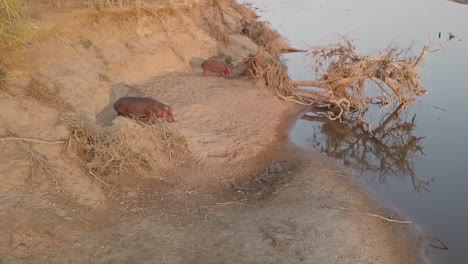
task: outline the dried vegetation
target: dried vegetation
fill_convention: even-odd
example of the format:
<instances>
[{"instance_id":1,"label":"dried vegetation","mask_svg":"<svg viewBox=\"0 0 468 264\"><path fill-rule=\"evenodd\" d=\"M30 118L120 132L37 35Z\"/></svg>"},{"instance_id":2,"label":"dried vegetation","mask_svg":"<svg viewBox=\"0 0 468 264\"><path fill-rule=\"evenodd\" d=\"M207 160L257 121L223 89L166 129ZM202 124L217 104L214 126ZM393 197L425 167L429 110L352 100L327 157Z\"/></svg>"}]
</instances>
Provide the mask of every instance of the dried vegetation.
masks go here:
<instances>
[{"instance_id":1,"label":"dried vegetation","mask_svg":"<svg viewBox=\"0 0 468 264\"><path fill-rule=\"evenodd\" d=\"M27 179L32 185L37 186L50 182L54 185L57 191L67 194L61 186L61 180L59 179L56 166L48 159L46 155L37 150L35 143L54 145L52 144L63 144L64 141L48 141L36 139L26 138L19 135L7 125L3 130L0 136L0 142L19 142L24 143L19 148L24 151L25 159L29 162Z\"/></svg>"},{"instance_id":2,"label":"dried vegetation","mask_svg":"<svg viewBox=\"0 0 468 264\"><path fill-rule=\"evenodd\" d=\"M5 67L1 64L0 65L0 91L6 91L7 89L6 83L7 79L7 72Z\"/></svg>"},{"instance_id":3,"label":"dried vegetation","mask_svg":"<svg viewBox=\"0 0 468 264\"><path fill-rule=\"evenodd\" d=\"M0 3L0 47L17 47L25 44L31 37L31 27L28 20L23 7L20 0L2 0Z\"/></svg>"},{"instance_id":4,"label":"dried vegetation","mask_svg":"<svg viewBox=\"0 0 468 264\"><path fill-rule=\"evenodd\" d=\"M50 3L57 7L61 8L80 7L95 8L99 10L106 8L113 8L129 6L136 6L142 3L150 3L154 2L159 3L166 3L169 1L146 0L148 1L142 0L80 0L76 1L70 0L49 0L49 4Z\"/></svg>"},{"instance_id":5,"label":"dried vegetation","mask_svg":"<svg viewBox=\"0 0 468 264\"><path fill-rule=\"evenodd\" d=\"M426 55L436 43L428 43L416 57L410 54L410 48L406 49L392 46L379 52L373 56L361 55L357 54L357 50L350 40L341 36L339 41L334 44L312 48L308 55L313 62L316 80L308 81L294 81L290 79L285 68L277 62L279 57L265 48L261 49L253 56L246 60L247 68L254 77L263 79L268 87L274 90L281 98L303 104L314 104L327 107L331 110L327 112L330 119L355 118L367 126L367 131L371 132L370 125L365 119L364 114L370 104L383 105L390 104L408 106L420 95L427 93L420 81L420 76L416 70ZM298 88L302 87L314 87L311 89Z\"/></svg>"},{"instance_id":6,"label":"dried vegetation","mask_svg":"<svg viewBox=\"0 0 468 264\"><path fill-rule=\"evenodd\" d=\"M66 126L70 132L70 137L64 145L63 153L70 159L76 163L92 178L107 188L111 188L118 184L117 176L128 175L137 175L149 171L157 170L154 160L154 155L167 153L169 161L175 155L183 154L186 150L186 142L181 136L168 128L162 122L156 125L146 124L138 120L135 120L140 127L134 131L130 129L121 129L117 131L113 131L106 129L83 117L78 116L75 114L69 113L60 116L60 122Z\"/></svg>"},{"instance_id":7,"label":"dried vegetation","mask_svg":"<svg viewBox=\"0 0 468 264\"><path fill-rule=\"evenodd\" d=\"M381 51L376 56L363 56L356 53L357 50L350 40L342 37L340 42L332 45L313 48L309 54L313 59L315 67L315 71L319 81L316 85L320 88L325 89L334 96L345 99L349 102L350 107L363 112L369 103L379 104L400 103L404 105L409 105L415 100L417 96L427 93L420 81L420 76L415 68L420 65L424 57L436 43L431 43L423 48L419 56L412 56L410 53L410 48L406 49L400 48L395 46L391 46ZM373 82L379 90L374 93L371 93L365 90L367 81ZM349 109L343 109L349 112Z\"/></svg>"},{"instance_id":8,"label":"dried vegetation","mask_svg":"<svg viewBox=\"0 0 468 264\"><path fill-rule=\"evenodd\" d=\"M27 155L29 159L30 164L29 169L29 173L28 178L31 183L37 185L41 184L46 181L51 181L54 185L57 192L62 192L67 194L65 190L63 189L60 181L57 176L57 169L48 161L47 156L35 150L31 147L28 152Z\"/></svg>"},{"instance_id":9,"label":"dried vegetation","mask_svg":"<svg viewBox=\"0 0 468 264\"><path fill-rule=\"evenodd\" d=\"M258 17L254 11L250 8L245 5L241 4L236 4L238 3L234 0L228 0L229 4L230 2L230 7L234 9L236 12L240 14L243 19L248 20L252 20Z\"/></svg>"},{"instance_id":10,"label":"dried vegetation","mask_svg":"<svg viewBox=\"0 0 468 264\"><path fill-rule=\"evenodd\" d=\"M259 46L264 48L270 54L278 59L282 52L287 46L284 39L276 30L272 29L271 25L267 22L255 20L243 20L242 22L243 24L242 33L247 36L251 39Z\"/></svg>"},{"instance_id":11,"label":"dried vegetation","mask_svg":"<svg viewBox=\"0 0 468 264\"><path fill-rule=\"evenodd\" d=\"M48 85L36 78L32 78L25 90L26 95L38 101L47 106L57 109L61 111L72 111L72 106L63 99L60 95L60 87L57 85Z\"/></svg>"},{"instance_id":12,"label":"dried vegetation","mask_svg":"<svg viewBox=\"0 0 468 264\"><path fill-rule=\"evenodd\" d=\"M222 8L222 2L213 1L213 8L208 8L204 6L199 6L198 11L202 19L202 23L200 25L208 34L218 41L225 44L229 44L229 38L227 35L229 30L228 29L225 22L223 9Z\"/></svg>"},{"instance_id":13,"label":"dried vegetation","mask_svg":"<svg viewBox=\"0 0 468 264\"><path fill-rule=\"evenodd\" d=\"M126 148L120 138L109 133L104 130L85 118L72 114L65 114L60 117L60 123L65 124L70 132L70 136L68 140L65 144L63 153L69 158L81 166L85 172L104 186L110 188L110 184L106 182L105 177L112 175L118 175L125 171L135 170L135 164L130 157L131 153Z\"/></svg>"}]
</instances>

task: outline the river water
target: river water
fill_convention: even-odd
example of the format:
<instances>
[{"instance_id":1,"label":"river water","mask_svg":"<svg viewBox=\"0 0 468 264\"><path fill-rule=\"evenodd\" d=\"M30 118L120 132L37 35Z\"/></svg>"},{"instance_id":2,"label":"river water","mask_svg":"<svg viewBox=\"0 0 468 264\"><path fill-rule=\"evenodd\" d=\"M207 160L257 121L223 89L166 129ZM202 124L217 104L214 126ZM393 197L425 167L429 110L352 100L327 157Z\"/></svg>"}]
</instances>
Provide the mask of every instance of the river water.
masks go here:
<instances>
[{"instance_id":1,"label":"river water","mask_svg":"<svg viewBox=\"0 0 468 264\"><path fill-rule=\"evenodd\" d=\"M445 243L449 249L445 250L428 247L429 254L436 262L449 263L468 263L468 160L466 153L468 146L468 84L468 5L463 5L461 0L455 2L440 0L315 0L255 0L249 1L263 20L269 21L289 42L293 47L306 49L311 46L322 45L334 40L334 33L344 34L351 38L361 54L370 54L388 46L390 42L405 47L413 43L415 54L419 53L422 47L431 40L440 40L442 45L437 52L428 54L423 64L419 69L424 87L429 91L429 95L421 96L413 106L397 115L390 113L394 110L388 107L382 109L372 107L369 111L374 130L379 127L381 132L375 137L370 137L339 122L330 122L310 111L298 121L290 135L291 139L299 146L323 153L349 167L352 175L359 178L373 192L387 202L400 209L404 218L412 220L424 228L424 235L436 237ZM298 53L284 56L291 78L297 80L313 80L313 71L309 59ZM449 31L454 33L456 38L448 40ZM437 246L442 245L436 241L428 241Z\"/></svg>"}]
</instances>

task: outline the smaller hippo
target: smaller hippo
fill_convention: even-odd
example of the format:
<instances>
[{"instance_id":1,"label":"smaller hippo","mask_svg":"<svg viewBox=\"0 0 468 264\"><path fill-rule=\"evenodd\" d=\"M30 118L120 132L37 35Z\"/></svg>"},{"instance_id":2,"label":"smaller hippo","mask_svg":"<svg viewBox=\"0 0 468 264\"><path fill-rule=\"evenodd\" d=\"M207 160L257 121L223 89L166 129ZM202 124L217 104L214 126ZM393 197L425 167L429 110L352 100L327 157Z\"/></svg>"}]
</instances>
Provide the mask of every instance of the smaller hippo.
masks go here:
<instances>
[{"instance_id":1,"label":"smaller hippo","mask_svg":"<svg viewBox=\"0 0 468 264\"><path fill-rule=\"evenodd\" d=\"M232 69L225 63L221 61L215 60L209 59L211 60L206 60L201 64L203 71L203 75L205 75L209 72L217 73L227 77L229 78L233 78L234 77Z\"/></svg>"},{"instance_id":2,"label":"smaller hippo","mask_svg":"<svg viewBox=\"0 0 468 264\"><path fill-rule=\"evenodd\" d=\"M150 122L152 122L156 119L162 117L166 119L170 123L175 122L170 108L164 104L154 99L146 97L123 97L114 102L114 109L118 114L126 117L145 118Z\"/></svg>"}]
</instances>

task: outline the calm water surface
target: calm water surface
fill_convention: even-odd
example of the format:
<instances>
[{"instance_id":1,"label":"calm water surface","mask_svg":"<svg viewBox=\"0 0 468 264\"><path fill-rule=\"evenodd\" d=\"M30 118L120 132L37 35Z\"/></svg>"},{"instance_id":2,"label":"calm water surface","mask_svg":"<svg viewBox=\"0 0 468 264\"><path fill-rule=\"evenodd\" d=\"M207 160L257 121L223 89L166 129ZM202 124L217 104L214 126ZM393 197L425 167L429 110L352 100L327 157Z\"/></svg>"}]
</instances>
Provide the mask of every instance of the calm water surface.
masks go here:
<instances>
[{"instance_id":1,"label":"calm water surface","mask_svg":"<svg viewBox=\"0 0 468 264\"><path fill-rule=\"evenodd\" d=\"M446 243L450 250L430 249L430 254L443 263L468 263L468 160L467 156L468 136L468 5L442 0L352 0L294 0L252 0L262 20L267 20L297 48L307 48L311 46L325 44L333 40L333 33L347 34L354 41L359 53L372 53L387 46L392 42L404 47L416 42L415 54L430 40L438 40L438 32L442 32L441 42L444 47L437 52L428 54L423 65L419 68L425 88L429 91L429 95L420 97L417 103L399 115L391 115L393 108L371 109L373 127L379 130L374 138L335 122L331 122L311 112L298 121L291 135L293 141L303 147L317 150L343 163L372 190L385 200L397 207L410 219L423 226L425 234L437 237ZM297 80L307 80L313 78L310 62L301 54L289 54L285 56L290 76ZM453 32L457 37L448 42L448 32Z\"/></svg>"}]
</instances>

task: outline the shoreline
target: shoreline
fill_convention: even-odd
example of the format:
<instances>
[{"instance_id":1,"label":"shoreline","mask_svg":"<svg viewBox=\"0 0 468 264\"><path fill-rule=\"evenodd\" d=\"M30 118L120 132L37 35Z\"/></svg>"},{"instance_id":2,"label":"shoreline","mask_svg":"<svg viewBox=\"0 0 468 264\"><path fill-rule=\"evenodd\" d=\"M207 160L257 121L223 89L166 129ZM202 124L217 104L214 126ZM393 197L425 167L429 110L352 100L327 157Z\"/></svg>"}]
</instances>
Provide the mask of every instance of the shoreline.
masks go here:
<instances>
[{"instance_id":1,"label":"shoreline","mask_svg":"<svg viewBox=\"0 0 468 264\"><path fill-rule=\"evenodd\" d=\"M286 146L296 153L303 153L304 156L308 156L306 159L322 163L326 167L332 170L337 170L344 175L337 180L345 184L350 184L356 193L364 197L362 204L367 204L372 211L361 213L368 213L383 216L397 214L401 211L396 207L383 199L377 193L373 192L362 183L361 180L349 174L349 168L328 157L324 156L316 150L308 150L292 142L289 135L300 117L307 112L307 107L302 107L302 110L297 112L284 121L281 128L278 129L282 131L283 138L278 138L278 147L274 148L267 152L271 153L271 150L281 148L280 146ZM405 231L401 233L401 225L389 223L389 229L396 233L400 232L400 236L404 236L403 241L397 239L394 243L399 243L406 244L411 252L413 249L417 253L413 263L432 263L432 259L426 249L429 244L421 239L424 229L416 223L406 224ZM282 156L281 150L273 156ZM359 225L359 218L354 223ZM372 216L361 216L365 218L368 217L373 218ZM298 173L293 171L293 174Z\"/></svg>"}]
</instances>

